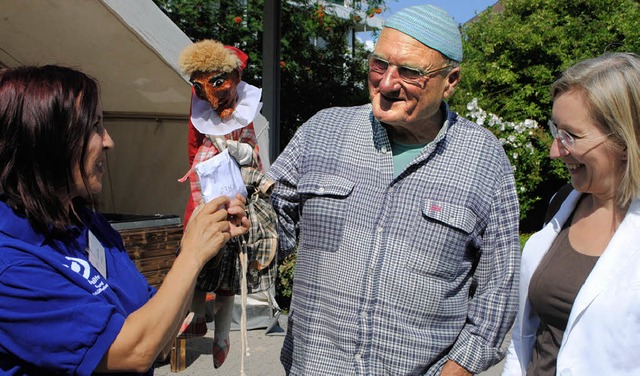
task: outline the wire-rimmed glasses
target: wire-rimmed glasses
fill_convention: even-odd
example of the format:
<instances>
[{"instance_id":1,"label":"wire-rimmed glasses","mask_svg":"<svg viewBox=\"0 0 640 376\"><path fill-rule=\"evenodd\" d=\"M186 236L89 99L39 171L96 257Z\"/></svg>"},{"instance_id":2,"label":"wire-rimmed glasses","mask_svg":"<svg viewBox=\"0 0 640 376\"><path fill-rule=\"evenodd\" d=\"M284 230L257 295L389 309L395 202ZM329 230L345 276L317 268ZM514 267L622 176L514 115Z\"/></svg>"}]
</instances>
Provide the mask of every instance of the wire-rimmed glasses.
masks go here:
<instances>
[{"instance_id":1,"label":"wire-rimmed glasses","mask_svg":"<svg viewBox=\"0 0 640 376\"><path fill-rule=\"evenodd\" d=\"M569 151L573 151L575 147L576 138L569 133L562 129L558 129L554 122L552 120L548 120L548 126L553 138L559 141L565 149ZM590 141L594 141L601 138L610 136L612 134L605 134L594 138Z\"/></svg>"},{"instance_id":2,"label":"wire-rimmed glasses","mask_svg":"<svg viewBox=\"0 0 640 376\"><path fill-rule=\"evenodd\" d=\"M450 67L449 64L443 66L429 71L422 71L418 69L400 65L390 64L388 61L373 55L369 57L369 70L379 74L384 74L390 66L396 67L398 74L403 81L412 84L421 84L431 75Z\"/></svg>"}]
</instances>

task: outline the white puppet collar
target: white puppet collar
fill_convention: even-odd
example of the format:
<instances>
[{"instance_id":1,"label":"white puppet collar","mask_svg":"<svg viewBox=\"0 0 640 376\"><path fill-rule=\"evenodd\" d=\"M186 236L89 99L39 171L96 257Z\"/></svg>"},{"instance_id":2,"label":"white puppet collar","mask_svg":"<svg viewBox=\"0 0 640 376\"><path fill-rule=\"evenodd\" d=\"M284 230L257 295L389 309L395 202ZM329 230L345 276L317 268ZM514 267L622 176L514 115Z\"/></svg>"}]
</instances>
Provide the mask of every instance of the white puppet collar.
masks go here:
<instances>
[{"instance_id":1,"label":"white puppet collar","mask_svg":"<svg viewBox=\"0 0 640 376\"><path fill-rule=\"evenodd\" d=\"M195 128L202 134L217 136L222 136L249 125L257 116L262 106L260 101L261 95L261 89L241 81L238 85L237 89L238 97L238 102L234 111L231 115L224 120L220 118L207 101L202 100L196 96L194 91L192 95L191 121Z\"/></svg>"}]
</instances>

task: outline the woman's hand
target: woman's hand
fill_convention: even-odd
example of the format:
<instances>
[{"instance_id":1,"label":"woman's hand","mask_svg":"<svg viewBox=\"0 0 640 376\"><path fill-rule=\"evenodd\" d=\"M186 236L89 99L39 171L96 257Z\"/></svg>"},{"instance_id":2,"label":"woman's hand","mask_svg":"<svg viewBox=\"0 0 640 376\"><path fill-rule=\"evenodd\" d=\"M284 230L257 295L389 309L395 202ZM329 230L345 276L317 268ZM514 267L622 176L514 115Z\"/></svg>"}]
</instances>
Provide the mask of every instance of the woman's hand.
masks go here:
<instances>
[{"instance_id":1,"label":"woman's hand","mask_svg":"<svg viewBox=\"0 0 640 376\"><path fill-rule=\"evenodd\" d=\"M216 255L220 250L231 238L247 233L250 225L248 218L246 216L244 204L247 200L239 194L234 199L230 200L225 196L221 196L205 204L200 204L194 211L185 230L181 245L181 251L189 254L195 256L202 266L210 259Z\"/></svg>"},{"instance_id":2,"label":"woman's hand","mask_svg":"<svg viewBox=\"0 0 640 376\"><path fill-rule=\"evenodd\" d=\"M230 233L232 237L242 235L248 232L250 226L250 222L246 215L245 206L246 198L239 194L237 194L235 199L231 200L227 210L229 215L229 219L231 227Z\"/></svg>"},{"instance_id":3,"label":"woman's hand","mask_svg":"<svg viewBox=\"0 0 640 376\"><path fill-rule=\"evenodd\" d=\"M187 225L182 239L180 252L195 258L199 263L201 268L210 259L215 256L231 237L231 223L227 220L228 214L225 208L230 202L225 196L221 196L205 204L198 205L194 211Z\"/></svg>"}]
</instances>

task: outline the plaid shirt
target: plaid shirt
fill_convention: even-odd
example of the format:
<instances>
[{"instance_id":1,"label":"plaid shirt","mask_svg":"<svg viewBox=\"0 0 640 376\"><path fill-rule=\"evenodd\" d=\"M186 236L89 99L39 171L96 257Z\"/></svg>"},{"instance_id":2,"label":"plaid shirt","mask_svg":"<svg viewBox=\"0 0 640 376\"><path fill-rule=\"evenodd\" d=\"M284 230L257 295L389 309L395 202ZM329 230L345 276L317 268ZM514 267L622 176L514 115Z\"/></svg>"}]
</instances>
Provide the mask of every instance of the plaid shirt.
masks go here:
<instances>
[{"instance_id":1,"label":"plaid shirt","mask_svg":"<svg viewBox=\"0 0 640 376\"><path fill-rule=\"evenodd\" d=\"M370 105L322 110L301 127L267 174L277 182L271 198L279 218L281 251L290 252L298 247L288 331L280 359L289 375L438 375L445 361L452 359L475 374L486 369L503 358L502 341L513 322L517 304L519 257L518 223L519 213L513 171L498 140L487 130L451 112L444 102L442 108L449 116L438 136L394 179L391 146L385 129L373 116Z\"/></svg>"}]
</instances>

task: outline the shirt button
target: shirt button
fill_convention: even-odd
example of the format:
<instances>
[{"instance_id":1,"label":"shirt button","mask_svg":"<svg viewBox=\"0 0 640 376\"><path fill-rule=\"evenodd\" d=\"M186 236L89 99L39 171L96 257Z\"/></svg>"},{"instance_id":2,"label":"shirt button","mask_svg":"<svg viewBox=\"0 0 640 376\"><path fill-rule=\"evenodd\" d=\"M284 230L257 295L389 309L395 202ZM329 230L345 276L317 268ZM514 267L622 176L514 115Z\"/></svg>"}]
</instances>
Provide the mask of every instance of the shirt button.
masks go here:
<instances>
[{"instance_id":1,"label":"shirt button","mask_svg":"<svg viewBox=\"0 0 640 376\"><path fill-rule=\"evenodd\" d=\"M367 317L367 313L364 311L363 310L360 314L360 317L364 319L368 318Z\"/></svg>"},{"instance_id":2,"label":"shirt button","mask_svg":"<svg viewBox=\"0 0 640 376\"><path fill-rule=\"evenodd\" d=\"M382 231L383 233L383 228L382 226L378 226L377 228L377 232L381 233Z\"/></svg>"},{"instance_id":3,"label":"shirt button","mask_svg":"<svg viewBox=\"0 0 640 376\"><path fill-rule=\"evenodd\" d=\"M388 151L387 147L385 146L384 145L381 149L382 154L383 153L387 153Z\"/></svg>"},{"instance_id":4,"label":"shirt button","mask_svg":"<svg viewBox=\"0 0 640 376\"><path fill-rule=\"evenodd\" d=\"M361 355L362 354L358 353L356 355L355 353L354 359L358 361L361 359Z\"/></svg>"},{"instance_id":5,"label":"shirt button","mask_svg":"<svg viewBox=\"0 0 640 376\"><path fill-rule=\"evenodd\" d=\"M325 189L321 187L318 191L320 192L318 193L324 193L325 191Z\"/></svg>"}]
</instances>

